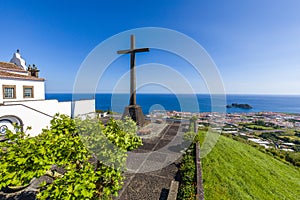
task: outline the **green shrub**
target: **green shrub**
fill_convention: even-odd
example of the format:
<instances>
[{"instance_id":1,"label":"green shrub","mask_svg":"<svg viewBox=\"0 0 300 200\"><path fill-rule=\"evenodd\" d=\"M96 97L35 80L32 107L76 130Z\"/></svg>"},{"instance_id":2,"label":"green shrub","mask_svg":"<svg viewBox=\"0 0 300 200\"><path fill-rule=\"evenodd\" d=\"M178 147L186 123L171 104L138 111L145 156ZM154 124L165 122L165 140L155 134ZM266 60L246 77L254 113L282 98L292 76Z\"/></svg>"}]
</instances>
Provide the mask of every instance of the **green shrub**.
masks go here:
<instances>
[{"instance_id":1,"label":"green shrub","mask_svg":"<svg viewBox=\"0 0 300 200\"><path fill-rule=\"evenodd\" d=\"M181 177L181 181L178 194L178 199L184 200L195 199L196 195L196 189L197 191L196 184L196 173L195 154L195 144L193 143L190 147L187 152L183 157L181 162L179 171Z\"/></svg>"},{"instance_id":2,"label":"green shrub","mask_svg":"<svg viewBox=\"0 0 300 200\"><path fill-rule=\"evenodd\" d=\"M141 140L134 132L136 129L135 123L128 119L121 121L111 119L105 128L98 119L74 120L64 115L56 115L51 122L51 128L43 130L41 134L36 137L30 137L22 132L13 133L8 130L6 135L7 141L0 143L0 155L1 159L0 168L0 174L1 180L0 185L0 189L9 186L17 186L26 185L35 177L37 178L48 173L52 165L56 165L65 169L66 173L63 175L55 176L53 183L47 185L43 182L44 189L38 193L37 198L42 199L93 199L97 198L106 199L110 199L112 195L117 195L118 190L122 188L122 182L123 178L121 173L124 168L126 159L126 151L136 148L142 144ZM92 164L89 160L94 156L107 159L105 160L100 160Z\"/></svg>"}]
</instances>

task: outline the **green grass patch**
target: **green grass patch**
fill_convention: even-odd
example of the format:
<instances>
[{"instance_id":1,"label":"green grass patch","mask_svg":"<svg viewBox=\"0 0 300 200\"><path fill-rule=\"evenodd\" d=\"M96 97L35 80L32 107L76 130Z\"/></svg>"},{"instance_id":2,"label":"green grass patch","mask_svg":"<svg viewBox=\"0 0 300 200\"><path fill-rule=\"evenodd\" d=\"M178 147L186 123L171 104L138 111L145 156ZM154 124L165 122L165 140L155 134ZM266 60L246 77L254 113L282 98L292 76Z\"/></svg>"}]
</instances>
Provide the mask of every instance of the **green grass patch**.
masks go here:
<instances>
[{"instance_id":1,"label":"green grass patch","mask_svg":"<svg viewBox=\"0 0 300 200\"><path fill-rule=\"evenodd\" d=\"M246 127L250 129L257 130L274 130L274 128L272 127L263 126L259 125L247 125Z\"/></svg>"},{"instance_id":2,"label":"green grass patch","mask_svg":"<svg viewBox=\"0 0 300 200\"><path fill-rule=\"evenodd\" d=\"M297 136L287 136L283 135L285 136L280 136L278 137L284 139L285 138L291 141L300 141L300 138Z\"/></svg>"},{"instance_id":3,"label":"green grass patch","mask_svg":"<svg viewBox=\"0 0 300 200\"><path fill-rule=\"evenodd\" d=\"M299 168L284 163L266 154L251 146L223 136L220 136L218 141L212 152L202 159L203 180L204 184L205 198L206 200L225 199L236 200L245 199L287 199L294 200L299 199L300 193L300 172Z\"/></svg>"}]
</instances>

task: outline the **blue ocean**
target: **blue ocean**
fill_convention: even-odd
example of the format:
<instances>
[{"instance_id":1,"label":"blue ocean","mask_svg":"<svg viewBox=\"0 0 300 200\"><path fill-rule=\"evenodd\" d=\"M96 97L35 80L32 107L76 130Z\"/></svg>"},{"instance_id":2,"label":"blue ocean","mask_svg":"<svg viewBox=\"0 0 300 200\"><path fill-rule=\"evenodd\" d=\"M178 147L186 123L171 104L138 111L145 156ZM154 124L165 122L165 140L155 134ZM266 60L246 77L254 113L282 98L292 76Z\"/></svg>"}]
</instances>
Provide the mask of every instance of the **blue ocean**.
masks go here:
<instances>
[{"instance_id":1,"label":"blue ocean","mask_svg":"<svg viewBox=\"0 0 300 200\"><path fill-rule=\"evenodd\" d=\"M137 94L137 104L141 106L145 114L147 114L153 110L159 110L193 112L206 112L217 111L231 113L239 113L254 112L267 111L293 113L300 113L300 95L226 95L224 101L222 101L216 96L212 96L208 94L181 94L177 95L173 94ZM77 95L56 93L46 93L46 99L57 99L60 101L72 101L72 99L85 99L96 98L96 110L111 110L115 112L122 113L125 106L127 106L129 102L129 94L83 94ZM231 108L226 109L226 105L231 103L247 104L251 105L253 109Z\"/></svg>"}]
</instances>

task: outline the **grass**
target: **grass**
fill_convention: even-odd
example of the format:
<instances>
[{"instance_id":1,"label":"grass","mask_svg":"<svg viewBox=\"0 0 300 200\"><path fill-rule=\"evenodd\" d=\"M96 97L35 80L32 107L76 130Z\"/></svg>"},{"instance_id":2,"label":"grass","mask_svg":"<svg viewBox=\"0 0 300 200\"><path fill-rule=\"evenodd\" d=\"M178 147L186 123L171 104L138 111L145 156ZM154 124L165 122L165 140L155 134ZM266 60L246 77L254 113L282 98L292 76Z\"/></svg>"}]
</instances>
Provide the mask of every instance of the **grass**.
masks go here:
<instances>
[{"instance_id":1,"label":"grass","mask_svg":"<svg viewBox=\"0 0 300 200\"><path fill-rule=\"evenodd\" d=\"M294 200L299 199L300 195L300 172L299 168L284 163L248 145L223 136L220 136L218 141L215 147L207 156L202 159L202 164L205 198L206 200L225 199L236 200L245 199L285 199Z\"/></svg>"},{"instance_id":2,"label":"grass","mask_svg":"<svg viewBox=\"0 0 300 200\"><path fill-rule=\"evenodd\" d=\"M246 127L250 129L257 130L274 130L274 128L273 127L269 127L258 125L247 125Z\"/></svg>"},{"instance_id":3,"label":"grass","mask_svg":"<svg viewBox=\"0 0 300 200\"><path fill-rule=\"evenodd\" d=\"M287 138L291 141L300 141L300 137L296 136L287 136L283 135L285 136L280 136L278 137L283 139Z\"/></svg>"}]
</instances>

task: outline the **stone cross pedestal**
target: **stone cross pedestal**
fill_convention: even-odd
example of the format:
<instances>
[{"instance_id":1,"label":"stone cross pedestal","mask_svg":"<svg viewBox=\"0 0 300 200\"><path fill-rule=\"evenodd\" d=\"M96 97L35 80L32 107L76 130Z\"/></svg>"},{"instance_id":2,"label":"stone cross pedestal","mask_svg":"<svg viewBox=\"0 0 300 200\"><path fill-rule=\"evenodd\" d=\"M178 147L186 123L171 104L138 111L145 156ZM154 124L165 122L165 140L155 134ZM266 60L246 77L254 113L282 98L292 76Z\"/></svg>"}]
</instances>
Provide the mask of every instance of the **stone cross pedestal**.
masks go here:
<instances>
[{"instance_id":1,"label":"stone cross pedestal","mask_svg":"<svg viewBox=\"0 0 300 200\"><path fill-rule=\"evenodd\" d=\"M122 118L123 118L127 116L131 117L137 124L137 125L142 126L144 125L144 115L140 106L136 104L136 81L135 62L135 54L141 52L149 52L149 48L135 48L135 39L134 35L131 35L130 41L131 41L130 49L117 51L118 54L130 54L130 101L129 106L125 107L124 112Z\"/></svg>"}]
</instances>

